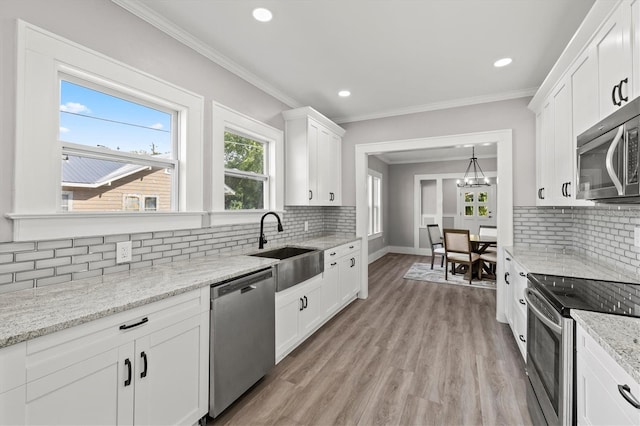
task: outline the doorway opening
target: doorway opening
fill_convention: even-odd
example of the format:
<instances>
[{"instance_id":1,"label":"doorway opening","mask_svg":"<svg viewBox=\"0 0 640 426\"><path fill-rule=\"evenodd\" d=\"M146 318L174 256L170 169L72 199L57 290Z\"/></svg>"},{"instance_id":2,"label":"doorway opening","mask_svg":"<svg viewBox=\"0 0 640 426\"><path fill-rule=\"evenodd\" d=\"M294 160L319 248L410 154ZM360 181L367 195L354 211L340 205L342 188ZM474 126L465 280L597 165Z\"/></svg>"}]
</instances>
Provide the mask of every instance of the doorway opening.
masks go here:
<instances>
[{"instance_id":1,"label":"doorway opening","mask_svg":"<svg viewBox=\"0 0 640 426\"><path fill-rule=\"evenodd\" d=\"M368 156L389 152L406 151L425 149L477 145L495 142L497 151L497 169L495 178L500 187L496 195L496 223L498 230L498 247L505 247L513 244L513 200L512 129L493 131L405 140L401 140L355 145L356 217L356 234L363 239L363 259L367 259L369 254L367 242L368 228L368 173ZM500 322L505 322L504 308L505 304L504 298L506 293L503 288L504 284L498 280L496 294L496 317ZM368 296L368 262L362 262L361 283L359 297L365 300ZM503 265L499 261L497 275L501 277Z\"/></svg>"}]
</instances>

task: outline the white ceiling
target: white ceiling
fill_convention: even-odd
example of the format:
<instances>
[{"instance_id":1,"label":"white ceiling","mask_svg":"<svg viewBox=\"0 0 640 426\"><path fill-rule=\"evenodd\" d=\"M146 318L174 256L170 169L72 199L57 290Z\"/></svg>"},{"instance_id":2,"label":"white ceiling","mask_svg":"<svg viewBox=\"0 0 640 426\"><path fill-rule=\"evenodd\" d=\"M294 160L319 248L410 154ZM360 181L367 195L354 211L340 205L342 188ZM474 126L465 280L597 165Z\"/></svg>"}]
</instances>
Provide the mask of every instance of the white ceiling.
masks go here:
<instances>
[{"instance_id":1,"label":"white ceiling","mask_svg":"<svg viewBox=\"0 0 640 426\"><path fill-rule=\"evenodd\" d=\"M594 0L232 0L113 0L198 50L222 65L293 107L309 105L339 123L531 95L541 83L593 4ZM250 14L255 7L268 7L275 16L270 23L258 23ZM513 65L498 69L493 67L493 61L506 56L513 57ZM338 98L337 91L348 88L353 94L348 98Z\"/></svg>"}]
</instances>

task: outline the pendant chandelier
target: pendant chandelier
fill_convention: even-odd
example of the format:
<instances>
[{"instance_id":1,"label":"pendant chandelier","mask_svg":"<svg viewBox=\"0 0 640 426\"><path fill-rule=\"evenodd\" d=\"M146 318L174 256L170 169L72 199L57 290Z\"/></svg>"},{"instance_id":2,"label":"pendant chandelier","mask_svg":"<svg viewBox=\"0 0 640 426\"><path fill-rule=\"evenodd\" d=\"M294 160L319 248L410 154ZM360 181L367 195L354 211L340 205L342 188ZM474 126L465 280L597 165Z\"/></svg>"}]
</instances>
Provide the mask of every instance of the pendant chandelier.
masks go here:
<instances>
[{"instance_id":1,"label":"pendant chandelier","mask_svg":"<svg viewBox=\"0 0 640 426\"><path fill-rule=\"evenodd\" d=\"M457 187L470 188L488 186L490 186L489 179L484 175L475 155L475 147L472 147L472 156L469 161L469 164L466 169L463 181L457 180Z\"/></svg>"}]
</instances>

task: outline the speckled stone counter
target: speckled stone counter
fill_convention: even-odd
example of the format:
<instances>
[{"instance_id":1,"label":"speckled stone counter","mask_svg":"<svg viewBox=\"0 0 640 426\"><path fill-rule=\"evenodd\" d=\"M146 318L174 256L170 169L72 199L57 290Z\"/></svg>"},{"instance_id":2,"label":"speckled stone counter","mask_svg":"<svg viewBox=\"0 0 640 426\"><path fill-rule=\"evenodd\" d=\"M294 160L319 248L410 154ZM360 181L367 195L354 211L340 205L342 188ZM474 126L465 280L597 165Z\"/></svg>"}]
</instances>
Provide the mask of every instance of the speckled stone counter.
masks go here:
<instances>
[{"instance_id":1,"label":"speckled stone counter","mask_svg":"<svg viewBox=\"0 0 640 426\"><path fill-rule=\"evenodd\" d=\"M175 262L142 269L112 274L44 287L0 294L0 348L28 340L183 293L268 267L279 262L275 259L246 256L247 253L228 253L223 255L202 257L186 261ZM324 250L357 240L354 235L332 235L308 240L301 240L287 243ZM269 245L266 250L279 247Z\"/></svg>"},{"instance_id":2,"label":"speckled stone counter","mask_svg":"<svg viewBox=\"0 0 640 426\"><path fill-rule=\"evenodd\" d=\"M606 267L596 264L592 261L584 256L578 255L571 253L562 253L550 251L543 251L526 248L516 247L506 247L505 250L512 255L515 260L530 273L576 277L603 280L640 283L640 277L623 274Z\"/></svg>"},{"instance_id":3,"label":"speckled stone counter","mask_svg":"<svg viewBox=\"0 0 640 426\"><path fill-rule=\"evenodd\" d=\"M586 311L576 310L572 310L571 315L579 325L583 327L626 372L638 383L640 383L640 318L626 317Z\"/></svg>"}]
</instances>

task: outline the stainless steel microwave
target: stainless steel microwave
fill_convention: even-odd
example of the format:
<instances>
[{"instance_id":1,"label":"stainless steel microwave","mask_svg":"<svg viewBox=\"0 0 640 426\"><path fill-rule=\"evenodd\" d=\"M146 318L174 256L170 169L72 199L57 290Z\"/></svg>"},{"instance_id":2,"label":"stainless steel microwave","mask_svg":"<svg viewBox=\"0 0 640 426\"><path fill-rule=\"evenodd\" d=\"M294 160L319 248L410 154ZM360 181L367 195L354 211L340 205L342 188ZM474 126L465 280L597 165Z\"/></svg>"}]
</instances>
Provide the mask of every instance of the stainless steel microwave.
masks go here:
<instances>
[{"instance_id":1,"label":"stainless steel microwave","mask_svg":"<svg viewBox=\"0 0 640 426\"><path fill-rule=\"evenodd\" d=\"M638 134L640 126L640 98L638 98L618 110L585 132L577 137L577 198L594 200L605 203L640 203L640 189L639 170L640 158Z\"/></svg>"}]
</instances>

